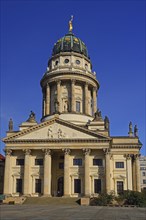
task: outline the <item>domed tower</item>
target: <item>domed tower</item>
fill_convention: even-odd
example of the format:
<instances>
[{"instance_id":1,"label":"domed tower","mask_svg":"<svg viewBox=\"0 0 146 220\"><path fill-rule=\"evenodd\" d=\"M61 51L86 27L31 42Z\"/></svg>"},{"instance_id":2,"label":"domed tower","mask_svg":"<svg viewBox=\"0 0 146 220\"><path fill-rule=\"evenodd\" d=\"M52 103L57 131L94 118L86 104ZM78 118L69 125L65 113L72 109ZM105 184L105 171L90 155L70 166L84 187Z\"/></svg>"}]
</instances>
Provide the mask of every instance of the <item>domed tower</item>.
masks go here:
<instances>
[{"instance_id":1,"label":"domed tower","mask_svg":"<svg viewBox=\"0 0 146 220\"><path fill-rule=\"evenodd\" d=\"M93 120L93 116L97 109L97 94L99 87L99 83L96 79L95 73L92 72L92 66L88 52L87 48L83 41L81 40L72 33L72 18L69 23L69 32L64 36L58 40L55 44L53 48L52 56L49 60L47 70L42 79L41 80L41 84L43 95L43 102L42 121L45 121L51 118L53 114L59 114L59 118L75 123L79 124L86 123L90 120Z\"/></svg>"}]
</instances>

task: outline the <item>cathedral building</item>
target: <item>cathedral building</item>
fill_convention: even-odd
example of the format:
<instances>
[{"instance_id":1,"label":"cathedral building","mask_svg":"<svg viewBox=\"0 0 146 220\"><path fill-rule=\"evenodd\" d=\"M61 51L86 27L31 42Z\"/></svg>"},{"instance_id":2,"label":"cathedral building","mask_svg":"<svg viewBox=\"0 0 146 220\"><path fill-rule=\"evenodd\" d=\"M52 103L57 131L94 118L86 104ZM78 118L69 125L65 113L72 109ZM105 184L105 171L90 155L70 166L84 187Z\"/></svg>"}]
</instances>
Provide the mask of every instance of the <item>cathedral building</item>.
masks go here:
<instances>
[{"instance_id":1,"label":"cathedral building","mask_svg":"<svg viewBox=\"0 0 146 220\"><path fill-rule=\"evenodd\" d=\"M69 23L69 32L55 43L52 53L52 57L49 59L47 69L40 82L42 90L42 115L41 122L37 123L34 112L31 112L27 120L20 125L18 131L13 131L13 122L10 118L7 136L2 140L5 144L5 149L6 157L5 161L4 192L5 195L18 196L22 195L29 196L60 196L69 197L96 196L102 192L120 194L123 190L130 190L141 191L139 159L141 144L138 137L137 126L135 126L133 132L132 123L129 124L129 131L127 136L110 136L110 123L107 115L103 118L101 112L97 106L97 99L98 91L100 86L95 72L92 71L92 65L87 48L83 41L74 35L72 31L72 18Z\"/></svg>"}]
</instances>

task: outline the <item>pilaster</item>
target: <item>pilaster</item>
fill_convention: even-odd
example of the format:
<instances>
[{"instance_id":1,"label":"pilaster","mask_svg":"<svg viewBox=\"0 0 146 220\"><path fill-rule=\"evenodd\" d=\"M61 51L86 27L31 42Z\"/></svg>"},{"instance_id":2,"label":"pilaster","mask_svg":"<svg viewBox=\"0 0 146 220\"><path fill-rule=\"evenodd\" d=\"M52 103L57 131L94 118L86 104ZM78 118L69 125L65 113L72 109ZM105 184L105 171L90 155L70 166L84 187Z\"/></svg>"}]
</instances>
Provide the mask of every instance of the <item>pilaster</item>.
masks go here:
<instances>
[{"instance_id":1,"label":"pilaster","mask_svg":"<svg viewBox=\"0 0 146 220\"><path fill-rule=\"evenodd\" d=\"M139 160L140 154L136 154L135 157L135 164L136 178L136 191L141 192L141 188L140 177L140 165Z\"/></svg>"}]
</instances>

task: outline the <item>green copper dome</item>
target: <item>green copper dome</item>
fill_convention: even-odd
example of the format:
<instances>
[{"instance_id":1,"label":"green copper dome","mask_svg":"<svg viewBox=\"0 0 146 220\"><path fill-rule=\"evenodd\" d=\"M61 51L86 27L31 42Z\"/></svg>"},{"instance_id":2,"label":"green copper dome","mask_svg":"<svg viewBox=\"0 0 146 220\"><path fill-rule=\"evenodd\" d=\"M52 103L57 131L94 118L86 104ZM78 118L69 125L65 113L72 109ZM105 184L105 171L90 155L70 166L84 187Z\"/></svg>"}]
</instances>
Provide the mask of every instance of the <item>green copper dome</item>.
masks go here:
<instances>
[{"instance_id":1,"label":"green copper dome","mask_svg":"<svg viewBox=\"0 0 146 220\"><path fill-rule=\"evenodd\" d=\"M83 41L82 41L78 38L71 32L69 32L69 33L65 35L65 36L58 40L56 44L54 46L52 54L53 55L59 54L61 52L71 52L71 51L82 54L89 58L88 55L87 47L86 46Z\"/></svg>"}]
</instances>

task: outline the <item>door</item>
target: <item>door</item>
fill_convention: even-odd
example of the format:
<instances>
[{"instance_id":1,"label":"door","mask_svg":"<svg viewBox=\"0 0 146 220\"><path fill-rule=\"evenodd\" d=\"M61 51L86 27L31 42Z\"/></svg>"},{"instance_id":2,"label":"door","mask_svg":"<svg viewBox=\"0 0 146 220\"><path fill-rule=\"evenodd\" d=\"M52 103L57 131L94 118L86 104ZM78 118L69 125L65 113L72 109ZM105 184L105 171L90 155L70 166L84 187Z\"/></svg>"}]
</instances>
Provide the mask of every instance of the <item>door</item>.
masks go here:
<instances>
[{"instance_id":1,"label":"door","mask_svg":"<svg viewBox=\"0 0 146 220\"><path fill-rule=\"evenodd\" d=\"M61 197L62 195L63 197L64 191L64 179L65 178L61 177L59 178L58 179L58 183L57 192L57 196Z\"/></svg>"}]
</instances>

